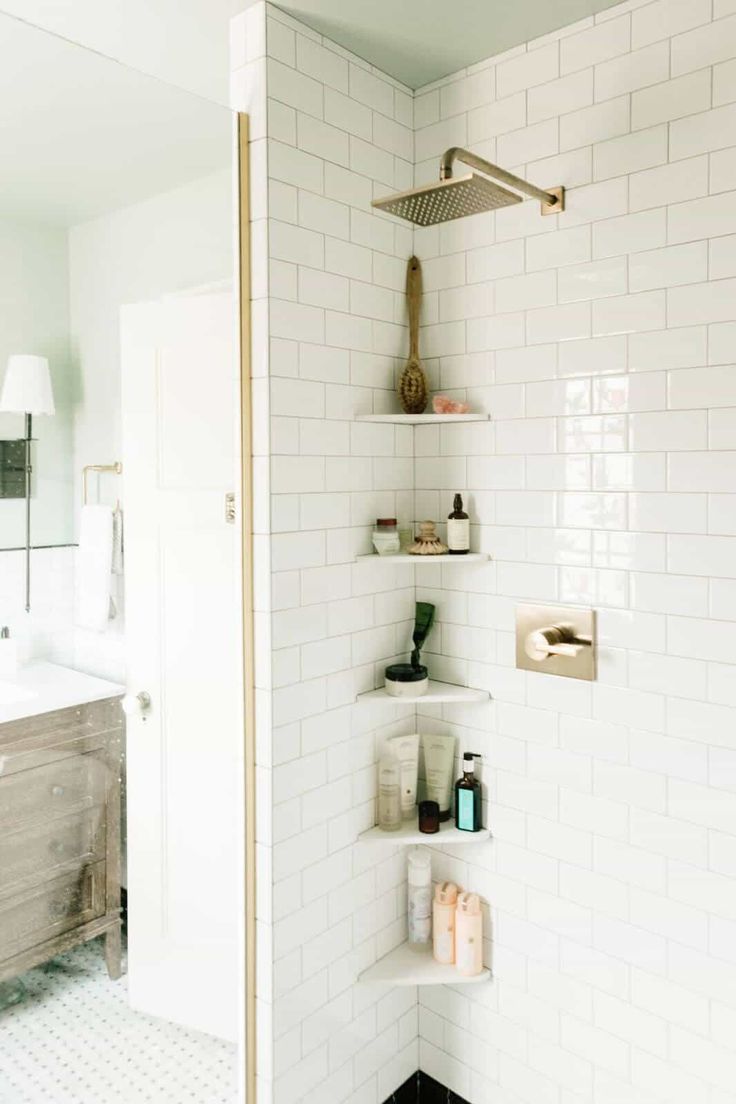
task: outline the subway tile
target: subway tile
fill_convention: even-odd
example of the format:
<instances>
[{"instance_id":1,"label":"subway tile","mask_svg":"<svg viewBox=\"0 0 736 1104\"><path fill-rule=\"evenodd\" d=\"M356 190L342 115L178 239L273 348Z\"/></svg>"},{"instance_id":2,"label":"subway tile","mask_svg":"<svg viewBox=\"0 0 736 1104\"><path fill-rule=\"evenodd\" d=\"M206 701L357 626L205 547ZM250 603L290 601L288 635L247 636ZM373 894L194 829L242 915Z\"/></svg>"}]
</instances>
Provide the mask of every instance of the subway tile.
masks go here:
<instances>
[{"instance_id":1,"label":"subway tile","mask_svg":"<svg viewBox=\"0 0 736 1104\"><path fill-rule=\"evenodd\" d=\"M468 111L467 132L469 143L474 144L504 133L516 130L526 124L526 93L521 92L503 98Z\"/></svg>"},{"instance_id":2,"label":"subway tile","mask_svg":"<svg viewBox=\"0 0 736 1104\"><path fill-rule=\"evenodd\" d=\"M556 43L546 46L501 63L496 68L496 86L498 98L502 98L528 88L545 83L557 77L559 73L559 51Z\"/></svg>"},{"instance_id":3,"label":"subway tile","mask_svg":"<svg viewBox=\"0 0 736 1104\"><path fill-rule=\"evenodd\" d=\"M656 0L656 2L645 5L632 13L632 47L636 48L658 40L668 38L709 22L711 16L709 0Z\"/></svg>"},{"instance_id":4,"label":"subway tile","mask_svg":"<svg viewBox=\"0 0 736 1104\"><path fill-rule=\"evenodd\" d=\"M649 291L597 301L593 303L593 316L592 323L594 335L629 333L646 330L661 329L665 324L665 293L661 291Z\"/></svg>"},{"instance_id":5,"label":"subway tile","mask_svg":"<svg viewBox=\"0 0 736 1104\"><path fill-rule=\"evenodd\" d=\"M597 260L585 264L567 266L558 275L558 297L560 303L596 299L624 294L627 290L627 272L625 258L613 258L605 261Z\"/></svg>"},{"instance_id":6,"label":"subway tile","mask_svg":"<svg viewBox=\"0 0 736 1104\"><path fill-rule=\"evenodd\" d=\"M392 84L369 72L362 67L351 62L349 66L349 94L351 98L360 102L389 117L393 117L393 107L394 101Z\"/></svg>"},{"instance_id":7,"label":"subway tile","mask_svg":"<svg viewBox=\"0 0 736 1104\"><path fill-rule=\"evenodd\" d=\"M623 372L626 367L626 336L613 336L571 341L560 345L558 352L558 375L563 376L573 376L614 373Z\"/></svg>"},{"instance_id":8,"label":"subway tile","mask_svg":"<svg viewBox=\"0 0 736 1104\"><path fill-rule=\"evenodd\" d=\"M666 125L660 125L597 143L594 147L594 180L600 181L627 173L632 173L664 164L668 159L668 137Z\"/></svg>"},{"instance_id":9,"label":"subway tile","mask_svg":"<svg viewBox=\"0 0 736 1104\"><path fill-rule=\"evenodd\" d=\"M736 372L732 367L719 366L690 369L683 369L669 373L668 386L670 408L720 407L736 407ZM711 489L732 489L729 488L714 487Z\"/></svg>"},{"instance_id":10,"label":"subway tile","mask_svg":"<svg viewBox=\"0 0 736 1104\"><path fill-rule=\"evenodd\" d=\"M671 571L687 574L732 578L736 577L736 563L733 558L736 551L736 539L725 536L698 535L672 535L668 542L668 566Z\"/></svg>"},{"instance_id":11,"label":"subway tile","mask_svg":"<svg viewBox=\"0 0 736 1104\"><path fill-rule=\"evenodd\" d=\"M708 195L708 160L706 155L633 173L629 178L629 204L632 212L662 205L664 199L672 204Z\"/></svg>"},{"instance_id":12,"label":"subway tile","mask_svg":"<svg viewBox=\"0 0 736 1104\"><path fill-rule=\"evenodd\" d=\"M639 451L679 451L702 450L707 447L707 421L705 411L672 411L666 412L636 413L630 416L630 439L632 449Z\"/></svg>"},{"instance_id":13,"label":"subway tile","mask_svg":"<svg viewBox=\"0 0 736 1104\"><path fill-rule=\"evenodd\" d=\"M729 104L673 121L670 125L670 156L672 160L690 157L709 151L722 149L733 144L734 125L736 125L736 104Z\"/></svg>"},{"instance_id":14,"label":"subway tile","mask_svg":"<svg viewBox=\"0 0 736 1104\"><path fill-rule=\"evenodd\" d=\"M669 42L659 42L628 53L616 58L595 65L595 97L597 101L604 101L616 96L629 93L667 80L669 76Z\"/></svg>"},{"instance_id":15,"label":"subway tile","mask_svg":"<svg viewBox=\"0 0 736 1104\"><path fill-rule=\"evenodd\" d=\"M709 189L711 193L716 193L731 190L734 176L734 166L736 162L736 147L731 147L721 151L715 151L709 155L710 167L710 185Z\"/></svg>"},{"instance_id":16,"label":"subway tile","mask_svg":"<svg viewBox=\"0 0 736 1104\"><path fill-rule=\"evenodd\" d=\"M679 246L674 246L631 254L629 261L629 291L635 292L692 283L707 278L708 259L705 241Z\"/></svg>"},{"instance_id":17,"label":"subway tile","mask_svg":"<svg viewBox=\"0 0 736 1104\"><path fill-rule=\"evenodd\" d=\"M296 38L296 64L298 69L322 83L346 93L348 86L348 65L346 60L318 43L300 34Z\"/></svg>"},{"instance_id":18,"label":"subway tile","mask_svg":"<svg viewBox=\"0 0 736 1104\"><path fill-rule=\"evenodd\" d=\"M733 56L736 49L736 16L709 23L673 37L671 61L672 75L675 76L708 66Z\"/></svg>"},{"instance_id":19,"label":"subway tile","mask_svg":"<svg viewBox=\"0 0 736 1104\"><path fill-rule=\"evenodd\" d=\"M631 579L631 598L633 608L651 612L697 616L706 614L708 609L708 584L706 580L685 575L646 573L634 573Z\"/></svg>"},{"instance_id":20,"label":"subway tile","mask_svg":"<svg viewBox=\"0 0 736 1104\"><path fill-rule=\"evenodd\" d=\"M459 114L488 103L494 99L496 94L493 68L485 68L474 74L462 77L442 86L439 90L440 104L440 113L443 118ZM416 121L416 127L424 125L424 120ZM436 121L431 118L426 121Z\"/></svg>"},{"instance_id":21,"label":"subway tile","mask_svg":"<svg viewBox=\"0 0 736 1104\"><path fill-rule=\"evenodd\" d=\"M630 126L630 105L628 96L621 96L606 102L579 108L560 118L560 149L564 151L574 149L628 133Z\"/></svg>"},{"instance_id":22,"label":"subway tile","mask_svg":"<svg viewBox=\"0 0 736 1104\"><path fill-rule=\"evenodd\" d=\"M736 234L711 240L709 244L709 274L711 279L718 279L736 275Z\"/></svg>"},{"instance_id":23,"label":"subway tile","mask_svg":"<svg viewBox=\"0 0 736 1104\"><path fill-rule=\"evenodd\" d=\"M517 165L528 161L550 156L558 152L558 128L556 120L546 120L499 136L497 140L497 157L505 164Z\"/></svg>"},{"instance_id":24,"label":"subway tile","mask_svg":"<svg viewBox=\"0 0 736 1104\"><path fill-rule=\"evenodd\" d=\"M537 236L526 241L526 263L527 271L534 271L582 263L591 259L590 230L589 226L581 226ZM491 248L500 249L523 244L514 242ZM497 275L507 275L503 271ZM521 262L523 268L523 255Z\"/></svg>"},{"instance_id":25,"label":"subway tile","mask_svg":"<svg viewBox=\"0 0 736 1104\"><path fill-rule=\"evenodd\" d=\"M736 66L733 59L713 67L713 100L714 106L734 101L736 97Z\"/></svg>"},{"instance_id":26,"label":"subway tile","mask_svg":"<svg viewBox=\"0 0 736 1104\"><path fill-rule=\"evenodd\" d=\"M530 89L527 95L528 122L532 123L571 112L592 104L593 100L593 69L585 69L546 83L539 83Z\"/></svg>"},{"instance_id":27,"label":"subway tile","mask_svg":"<svg viewBox=\"0 0 736 1104\"><path fill-rule=\"evenodd\" d=\"M654 453L613 453L593 455L592 483L593 489L599 491L659 491L664 489L666 485L665 455Z\"/></svg>"},{"instance_id":28,"label":"subway tile","mask_svg":"<svg viewBox=\"0 0 736 1104\"><path fill-rule=\"evenodd\" d=\"M736 292L736 279L727 279L673 288L667 291L667 304L668 318L671 325L688 325L726 321L732 320L734 312L733 303Z\"/></svg>"},{"instance_id":29,"label":"subway tile","mask_svg":"<svg viewBox=\"0 0 736 1104\"><path fill-rule=\"evenodd\" d=\"M672 120L680 119L685 116L693 116L710 108L711 96L711 84L709 70L701 70L678 78L634 93L632 97L632 129L636 130Z\"/></svg>"},{"instance_id":30,"label":"subway tile","mask_svg":"<svg viewBox=\"0 0 736 1104\"><path fill-rule=\"evenodd\" d=\"M268 59L268 95L318 119L322 117L323 109L323 84L273 58Z\"/></svg>"},{"instance_id":31,"label":"subway tile","mask_svg":"<svg viewBox=\"0 0 736 1104\"><path fill-rule=\"evenodd\" d=\"M527 339L530 344L536 344L554 341L567 341L590 336L591 329L590 306L586 303L573 303L529 311L527 315Z\"/></svg>"},{"instance_id":32,"label":"subway tile","mask_svg":"<svg viewBox=\"0 0 736 1104\"><path fill-rule=\"evenodd\" d=\"M597 258L609 257L627 253L635 253L641 250L653 249L666 243L666 212L664 207L656 210L646 211L601 221L593 226L593 256Z\"/></svg>"},{"instance_id":33,"label":"subway tile","mask_svg":"<svg viewBox=\"0 0 736 1104\"><path fill-rule=\"evenodd\" d=\"M560 44L560 71L564 74L602 62L610 58L625 54L630 48L631 38L630 17L626 15L618 19L581 31L562 40Z\"/></svg>"},{"instance_id":34,"label":"subway tile","mask_svg":"<svg viewBox=\"0 0 736 1104\"><path fill-rule=\"evenodd\" d=\"M495 306L497 314L542 307L555 303L556 297L556 280L553 272L539 272L530 275L509 277L495 280Z\"/></svg>"},{"instance_id":35,"label":"subway tile","mask_svg":"<svg viewBox=\"0 0 736 1104\"><path fill-rule=\"evenodd\" d=\"M706 363L707 330L705 326L631 334L628 339L629 368L633 372L685 367Z\"/></svg>"},{"instance_id":36,"label":"subway tile","mask_svg":"<svg viewBox=\"0 0 736 1104\"><path fill-rule=\"evenodd\" d=\"M702 533L706 527L707 500L704 494L684 494L632 493L629 497L629 518L631 527L635 530L674 533Z\"/></svg>"},{"instance_id":37,"label":"subway tile","mask_svg":"<svg viewBox=\"0 0 736 1104\"><path fill-rule=\"evenodd\" d=\"M734 209L734 192L712 196L674 205L668 209L668 242L673 243L696 240L736 232L736 213Z\"/></svg>"}]
</instances>

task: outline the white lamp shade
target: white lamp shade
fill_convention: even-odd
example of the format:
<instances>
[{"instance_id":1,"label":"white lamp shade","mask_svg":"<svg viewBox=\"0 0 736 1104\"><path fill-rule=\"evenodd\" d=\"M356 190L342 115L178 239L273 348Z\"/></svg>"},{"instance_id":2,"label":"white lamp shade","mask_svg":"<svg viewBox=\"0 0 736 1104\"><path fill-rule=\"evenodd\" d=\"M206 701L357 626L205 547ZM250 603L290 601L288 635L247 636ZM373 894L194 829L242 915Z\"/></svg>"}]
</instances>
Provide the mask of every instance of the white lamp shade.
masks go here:
<instances>
[{"instance_id":1,"label":"white lamp shade","mask_svg":"<svg viewBox=\"0 0 736 1104\"><path fill-rule=\"evenodd\" d=\"M0 398L0 412L9 412L24 413L35 415L43 414L54 415L55 407L48 360L44 357L27 354L14 354L9 357Z\"/></svg>"}]
</instances>

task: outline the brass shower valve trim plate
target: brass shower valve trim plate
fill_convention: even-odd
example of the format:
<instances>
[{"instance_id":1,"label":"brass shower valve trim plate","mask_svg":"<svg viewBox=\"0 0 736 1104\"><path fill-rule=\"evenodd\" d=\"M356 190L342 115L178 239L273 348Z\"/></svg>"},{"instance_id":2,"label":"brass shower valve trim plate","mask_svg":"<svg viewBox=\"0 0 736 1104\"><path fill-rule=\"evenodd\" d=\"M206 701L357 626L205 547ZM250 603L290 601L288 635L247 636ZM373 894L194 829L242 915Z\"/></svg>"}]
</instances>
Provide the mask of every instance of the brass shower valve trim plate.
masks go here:
<instances>
[{"instance_id":1,"label":"brass shower valve trim plate","mask_svg":"<svg viewBox=\"0 0 736 1104\"><path fill-rule=\"evenodd\" d=\"M596 627L595 610L571 607L529 605L524 604L516 607L516 668L590 681L596 679Z\"/></svg>"}]
</instances>

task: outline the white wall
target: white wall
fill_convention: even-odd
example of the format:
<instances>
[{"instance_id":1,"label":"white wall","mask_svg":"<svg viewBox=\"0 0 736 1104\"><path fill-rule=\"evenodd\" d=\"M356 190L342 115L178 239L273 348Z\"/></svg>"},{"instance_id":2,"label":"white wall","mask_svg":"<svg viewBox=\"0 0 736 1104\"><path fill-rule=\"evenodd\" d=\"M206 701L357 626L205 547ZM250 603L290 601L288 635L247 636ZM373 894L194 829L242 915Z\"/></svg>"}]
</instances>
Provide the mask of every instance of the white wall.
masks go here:
<instances>
[{"instance_id":1,"label":"white wall","mask_svg":"<svg viewBox=\"0 0 736 1104\"><path fill-rule=\"evenodd\" d=\"M442 515L455 488L469 499L474 541L494 558L480 573L441 572L417 593L438 603L440 626L432 644L446 671L492 691L494 706L485 714L431 722L458 733L461 748L482 752L493 845L444 860L435 871L480 891L489 904L493 983L466 993L420 989L420 1065L471 1102L582 1104L734 1101L736 995L736 736L736 583L736 368L736 192L736 15L732 4L677 0L629 3L421 91L415 96L417 181L432 180L443 147L464 143L542 186L568 186L566 213L543 219L535 202L416 234L416 248L432 284L423 348L434 360L442 387L494 415L491 429L418 430L419 513ZM599 614L599 677L593 685L514 670L514 604L536 599L595 606Z\"/></svg>"},{"instance_id":2,"label":"white wall","mask_svg":"<svg viewBox=\"0 0 736 1104\"><path fill-rule=\"evenodd\" d=\"M70 343L75 376L74 451L75 516L81 502L81 472L86 464L109 464L121 458L121 442L119 318L122 304L150 300L176 291L214 283L230 283L233 261L231 178L229 171L223 171L135 205L72 228L69 233ZM75 629L73 665L89 673L124 679L123 617L113 619L105 636ZM124 475L89 476L90 500L114 503L118 497L124 504Z\"/></svg>"},{"instance_id":3,"label":"white wall","mask_svg":"<svg viewBox=\"0 0 736 1104\"><path fill-rule=\"evenodd\" d=\"M97 0L2 0L3 11L174 85L228 106L228 24L230 17L247 5L244 0Z\"/></svg>"}]
</instances>

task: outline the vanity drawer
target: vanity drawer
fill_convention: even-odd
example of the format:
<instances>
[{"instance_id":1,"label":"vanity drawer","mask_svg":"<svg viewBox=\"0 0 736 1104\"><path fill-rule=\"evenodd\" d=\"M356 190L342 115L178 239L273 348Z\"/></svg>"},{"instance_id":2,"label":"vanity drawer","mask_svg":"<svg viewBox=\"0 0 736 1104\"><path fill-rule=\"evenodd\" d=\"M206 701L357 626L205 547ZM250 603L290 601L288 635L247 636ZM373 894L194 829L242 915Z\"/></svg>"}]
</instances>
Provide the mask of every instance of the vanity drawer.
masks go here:
<instances>
[{"instance_id":1,"label":"vanity drawer","mask_svg":"<svg viewBox=\"0 0 736 1104\"><path fill-rule=\"evenodd\" d=\"M104 807L96 806L89 811L0 834L0 900L27 888L48 881L66 871L72 873L94 863L105 859L106 832Z\"/></svg>"},{"instance_id":2,"label":"vanity drawer","mask_svg":"<svg viewBox=\"0 0 736 1104\"><path fill-rule=\"evenodd\" d=\"M98 863L79 872L59 878L34 891L22 894L0 903L0 959L8 958L47 940L102 916L105 912L105 863Z\"/></svg>"},{"instance_id":3,"label":"vanity drawer","mask_svg":"<svg viewBox=\"0 0 736 1104\"><path fill-rule=\"evenodd\" d=\"M0 778L0 828L5 829L18 827L24 824L48 820L105 802L109 769L104 761L93 754L75 757Z\"/></svg>"}]
</instances>

